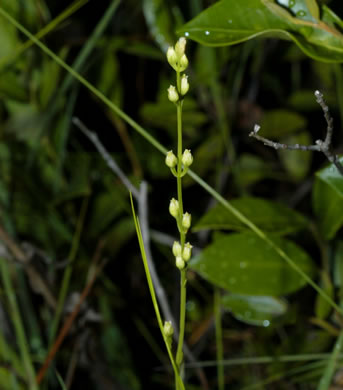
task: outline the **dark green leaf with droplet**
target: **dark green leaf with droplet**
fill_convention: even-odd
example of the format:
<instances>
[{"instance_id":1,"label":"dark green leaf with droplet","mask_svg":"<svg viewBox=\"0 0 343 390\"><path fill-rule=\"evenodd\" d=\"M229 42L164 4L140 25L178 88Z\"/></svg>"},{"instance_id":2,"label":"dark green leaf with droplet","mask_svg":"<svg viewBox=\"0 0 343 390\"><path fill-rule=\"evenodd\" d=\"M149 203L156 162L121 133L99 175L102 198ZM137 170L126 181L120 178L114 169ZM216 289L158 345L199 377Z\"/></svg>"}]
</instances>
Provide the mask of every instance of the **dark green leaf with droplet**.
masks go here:
<instances>
[{"instance_id":1,"label":"dark green leaf with droplet","mask_svg":"<svg viewBox=\"0 0 343 390\"><path fill-rule=\"evenodd\" d=\"M275 317L283 315L287 310L287 303L281 299L269 296L257 296L234 294L229 294L222 297L222 305L227 309L231 311L235 318L245 323L260 326L269 326Z\"/></svg>"},{"instance_id":2,"label":"dark green leaf with droplet","mask_svg":"<svg viewBox=\"0 0 343 390\"><path fill-rule=\"evenodd\" d=\"M183 26L178 32L202 44L212 46L221 46L237 44L258 37L270 37L291 40L307 55L317 60L329 62L343 62L343 36L336 28L321 21L317 4L314 0L296 0L289 7L290 2L282 1L275 2L271 0L247 0L243 1L229 0L222 0L209 7Z\"/></svg>"},{"instance_id":3,"label":"dark green leaf with droplet","mask_svg":"<svg viewBox=\"0 0 343 390\"><path fill-rule=\"evenodd\" d=\"M290 267L268 243L251 232L246 232L221 236L205 249L190 262L190 267L212 284L237 294L278 296L288 294L296 291L303 287L306 283L302 277ZM281 237L273 237L273 242L282 250L310 277L314 276L315 269L312 261L305 251L292 242Z\"/></svg>"}]
</instances>

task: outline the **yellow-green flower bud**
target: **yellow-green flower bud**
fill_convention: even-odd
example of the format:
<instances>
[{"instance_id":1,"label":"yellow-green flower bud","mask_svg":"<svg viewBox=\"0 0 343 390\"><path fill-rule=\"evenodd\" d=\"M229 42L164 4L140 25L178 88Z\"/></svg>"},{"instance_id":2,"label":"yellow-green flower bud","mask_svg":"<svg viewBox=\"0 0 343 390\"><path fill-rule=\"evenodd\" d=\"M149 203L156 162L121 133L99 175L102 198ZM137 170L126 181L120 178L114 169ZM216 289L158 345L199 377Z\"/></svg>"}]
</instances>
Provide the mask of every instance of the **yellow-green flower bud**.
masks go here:
<instances>
[{"instance_id":1,"label":"yellow-green flower bud","mask_svg":"<svg viewBox=\"0 0 343 390\"><path fill-rule=\"evenodd\" d=\"M177 91L176 90L175 86L170 85L170 87L168 89L168 99L172 102L174 103L178 101L179 100L179 96Z\"/></svg>"},{"instance_id":2,"label":"yellow-green flower bud","mask_svg":"<svg viewBox=\"0 0 343 390\"><path fill-rule=\"evenodd\" d=\"M184 269L185 265L185 261L183 260L181 256L177 256L176 259L176 267L180 270Z\"/></svg>"},{"instance_id":3,"label":"yellow-green flower bud","mask_svg":"<svg viewBox=\"0 0 343 390\"><path fill-rule=\"evenodd\" d=\"M191 257L192 249L193 247L189 242L185 244L184 247L182 254L182 256L183 260L187 262Z\"/></svg>"},{"instance_id":4,"label":"yellow-green flower bud","mask_svg":"<svg viewBox=\"0 0 343 390\"><path fill-rule=\"evenodd\" d=\"M188 60L185 54L180 58L179 63L179 70L178 68L179 72L185 71L184 70L187 68L188 64Z\"/></svg>"},{"instance_id":5,"label":"yellow-green flower bud","mask_svg":"<svg viewBox=\"0 0 343 390\"><path fill-rule=\"evenodd\" d=\"M190 228L191 224L191 214L190 214L187 212L183 214L182 221L182 227L187 230Z\"/></svg>"},{"instance_id":6,"label":"yellow-green flower bud","mask_svg":"<svg viewBox=\"0 0 343 390\"><path fill-rule=\"evenodd\" d=\"M175 45L175 50L176 54L179 59L183 56L185 52L186 42L186 38L182 37L181 36Z\"/></svg>"},{"instance_id":7,"label":"yellow-green flower bud","mask_svg":"<svg viewBox=\"0 0 343 390\"><path fill-rule=\"evenodd\" d=\"M177 67L178 58L174 48L173 47L169 47L166 54L168 62L175 70L176 65Z\"/></svg>"},{"instance_id":8,"label":"yellow-green flower bud","mask_svg":"<svg viewBox=\"0 0 343 390\"><path fill-rule=\"evenodd\" d=\"M164 322L164 326L163 328L164 334L166 337L170 337L173 336L174 331L173 326L171 322L172 321L166 321Z\"/></svg>"},{"instance_id":9,"label":"yellow-green flower bud","mask_svg":"<svg viewBox=\"0 0 343 390\"><path fill-rule=\"evenodd\" d=\"M174 198L172 198L170 202L169 209L170 214L176 219L179 213L179 202Z\"/></svg>"},{"instance_id":10,"label":"yellow-green flower bud","mask_svg":"<svg viewBox=\"0 0 343 390\"><path fill-rule=\"evenodd\" d=\"M184 166L185 167L189 167L193 162L193 157L190 150L189 149L185 149L182 156L182 163Z\"/></svg>"},{"instance_id":11,"label":"yellow-green flower bud","mask_svg":"<svg viewBox=\"0 0 343 390\"><path fill-rule=\"evenodd\" d=\"M181 79L181 86L180 91L182 95L185 95L188 91L189 89L188 76L184 74L183 75Z\"/></svg>"},{"instance_id":12,"label":"yellow-green flower bud","mask_svg":"<svg viewBox=\"0 0 343 390\"><path fill-rule=\"evenodd\" d=\"M173 255L176 257L179 256L181 256L182 249L181 244L177 241L175 241L172 248Z\"/></svg>"},{"instance_id":13,"label":"yellow-green flower bud","mask_svg":"<svg viewBox=\"0 0 343 390\"><path fill-rule=\"evenodd\" d=\"M166 165L170 168L174 168L177 164L177 158L173 152L174 151L168 151L166 156L165 161Z\"/></svg>"}]
</instances>

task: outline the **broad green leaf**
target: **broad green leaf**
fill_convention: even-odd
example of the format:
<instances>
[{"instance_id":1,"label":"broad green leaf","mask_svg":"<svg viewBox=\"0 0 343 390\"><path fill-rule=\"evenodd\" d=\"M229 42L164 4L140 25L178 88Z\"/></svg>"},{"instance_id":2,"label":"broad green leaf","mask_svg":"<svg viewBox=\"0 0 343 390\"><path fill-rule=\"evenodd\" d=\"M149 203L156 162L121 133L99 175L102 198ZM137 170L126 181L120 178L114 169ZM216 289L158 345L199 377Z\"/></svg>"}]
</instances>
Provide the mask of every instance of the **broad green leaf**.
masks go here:
<instances>
[{"instance_id":1,"label":"broad green leaf","mask_svg":"<svg viewBox=\"0 0 343 390\"><path fill-rule=\"evenodd\" d=\"M279 149L278 152L282 163L285 168L289 174L293 179L298 181L302 180L306 176L309 171L311 165L312 157L312 152L308 151L295 150ZM304 145L308 145L312 143L312 139L307 131L298 134L292 135L281 140L281 142L289 145L300 144Z\"/></svg>"},{"instance_id":2,"label":"broad green leaf","mask_svg":"<svg viewBox=\"0 0 343 390\"><path fill-rule=\"evenodd\" d=\"M286 1L260 0L247 0L243 1L229 0L222 0L209 7L179 29L178 33L205 45L214 46L220 46L237 44L258 37L270 37L291 40L307 55L317 60L328 62L343 62L343 36L336 28L320 20L318 6L314 0L296 0L292 6L285 6Z\"/></svg>"},{"instance_id":3,"label":"broad green leaf","mask_svg":"<svg viewBox=\"0 0 343 390\"><path fill-rule=\"evenodd\" d=\"M222 297L222 305L227 309L232 312L235 318L248 324L259 326L269 326L275 317L285 314L287 310L287 305L285 301L271 296L257 296L234 294L229 294Z\"/></svg>"},{"instance_id":4,"label":"broad green leaf","mask_svg":"<svg viewBox=\"0 0 343 390\"><path fill-rule=\"evenodd\" d=\"M261 124L261 128L260 132L261 136L272 139L279 139L284 136L291 134L306 127L307 121L305 117L295 112L283 109L277 109L275 110L271 110L264 113L262 119Z\"/></svg>"},{"instance_id":5,"label":"broad green leaf","mask_svg":"<svg viewBox=\"0 0 343 390\"><path fill-rule=\"evenodd\" d=\"M221 236L205 249L190 262L190 268L196 271L208 281L233 293L251 295L265 295L278 296L288 294L296 291L303 287L306 283L302 277L288 266L284 260L262 239L250 232L244 232ZM309 255L292 242L283 238L273 237L274 243L279 247L311 278L315 272L314 267Z\"/></svg>"},{"instance_id":6,"label":"broad green leaf","mask_svg":"<svg viewBox=\"0 0 343 390\"><path fill-rule=\"evenodd\" d=\"M314 212L317 218L317 222L324 238L328 240L333 238L338 230L343 224L343 177L334 165L332 164L317 172L312 195L312 200ZM341 165L343 162L343 158L340 158Z\"/></svg>"},{"instance_id":7,"label":"broad green leaf","mask_svg":"<svg viewBox=\"0 0 343 390\"><path fill-rule=\"evenodd\" d=\"M250 197L241 197L231 201L232 206L242 213L252 222L264 231L276 234L282 235L296 232L306 227L307 221L302 215L295 211L280 203L260 198ZM237 230L239 231L248 229L245 225L226 209L222 205L218 204L202 217L198 223L193 227L193 231L197 231L205 229L218 229Z\"/></svg>"}]
</instances>

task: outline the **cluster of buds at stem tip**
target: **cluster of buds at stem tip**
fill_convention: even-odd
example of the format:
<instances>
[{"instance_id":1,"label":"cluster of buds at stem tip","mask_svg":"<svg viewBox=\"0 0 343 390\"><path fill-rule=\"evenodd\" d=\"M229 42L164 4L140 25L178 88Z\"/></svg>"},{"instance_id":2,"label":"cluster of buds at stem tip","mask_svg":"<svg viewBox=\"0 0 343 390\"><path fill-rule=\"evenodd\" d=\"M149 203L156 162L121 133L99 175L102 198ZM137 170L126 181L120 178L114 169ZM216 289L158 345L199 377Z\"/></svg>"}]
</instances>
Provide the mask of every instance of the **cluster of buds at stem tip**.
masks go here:
<instances>
[{"instance_id":1,"label":"cluster of buds at stem tip","mask_svg":"<svg viewBox=\"0 0 343 390\"><path fill-rule=\"evenodd\" d=\"M185 37L181 37L177 42L174 47L170 46L167 51L167 59L169 63L173 68L176 72L182 72L187 68L188 64L188 60L185 53L186 41Z\"/></svg>"}]
</instances>

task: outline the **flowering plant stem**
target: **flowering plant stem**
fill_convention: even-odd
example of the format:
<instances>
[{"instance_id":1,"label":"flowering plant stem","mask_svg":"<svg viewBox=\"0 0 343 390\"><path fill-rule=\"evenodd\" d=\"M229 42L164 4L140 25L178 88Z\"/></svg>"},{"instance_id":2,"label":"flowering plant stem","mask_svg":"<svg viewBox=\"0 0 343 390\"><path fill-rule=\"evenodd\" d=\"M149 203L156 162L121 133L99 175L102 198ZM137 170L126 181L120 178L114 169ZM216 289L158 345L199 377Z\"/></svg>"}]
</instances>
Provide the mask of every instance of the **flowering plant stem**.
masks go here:
<instances>
[{"instance_id":1,"label":"flowering plant stem","mask_svg":"<svg viewBox=\"0 0 343 390\"><path fill-rule=\"evenodd\" d=\"M186 173L193 160L190 150L187 149L183 151L182 138L182 114L183 98L189 89L188 78L186 74L180 75L187 68L188 60L185 54L186 39L181 37L174 47L169 47L167 54L167 58L169 63L176 72L176 86L171 85L168 89L168 99L176 106L177 120L177 153L176 157L173 152L169 150L165 161L177 181L177 201L173 198L170 203L169 210L171 215L175 218L180 237L179 241L175 241L173 247L173 253L175 257L176 265L180 272L180 304L179 327L179 334L175 359L178 373L182 372L184 338L185 330L186 308L187 263L191 256L191 246L189 242L186 243L186 235L191 223L191 216L188 212L184 213L182 194L182 178ZM181 390L177 380L175 380L176 390Z\"/></svg>"},{"instance_id":2,"label":"flowering plant stem","mask_svg":"<svg viewBox=\"0 0 343 390\"><path fill-rule=\"evenodd\" d=\"M177 103L177 143L178 141L177 150L177 157L178 161L177 172L177 190L179 206L179 215L178 222L180 234L180 240L182 251L185 243L185 234L180 223L182 219L183 213L182 186L182 166L181 162L182 158L182 108L183 100L179 100ZM180 286L180 314L179 333L179 337L177 349L176 360L179 369L182 362L183 356L182 350L183 350L185 323L186 301L186 286L187 280L186 275L186 271L187 270L183 269L179 271L181 275ZM177 89L180 90L181 86L181 81L180 72L177 72Z\"/></svg>"}]
</instances>

